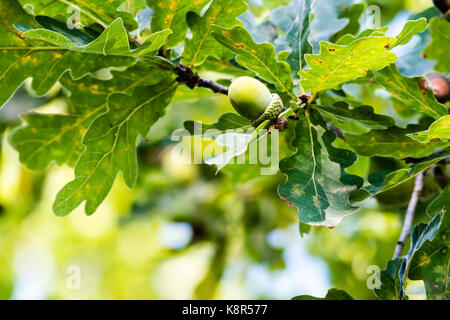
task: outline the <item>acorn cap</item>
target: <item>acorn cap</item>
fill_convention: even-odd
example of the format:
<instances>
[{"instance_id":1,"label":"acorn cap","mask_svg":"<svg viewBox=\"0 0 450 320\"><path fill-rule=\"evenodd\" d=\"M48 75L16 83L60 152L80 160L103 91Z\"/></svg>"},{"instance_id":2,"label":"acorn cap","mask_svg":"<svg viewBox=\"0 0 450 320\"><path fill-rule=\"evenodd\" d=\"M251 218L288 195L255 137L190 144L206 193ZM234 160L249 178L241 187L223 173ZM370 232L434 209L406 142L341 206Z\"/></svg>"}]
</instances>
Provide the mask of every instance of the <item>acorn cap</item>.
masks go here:
<instances>
[{"instance_id":1,"label":"acorn cap","mask_svg":"<svg viewBox=\"0 0 450 320\"><path fill-rule=\"evenodd\" d=\"M284 108L283 103L281 99L278 94L272 94L272 100L271 102L262 115L255 120L251 122L251 123L253 127L257 127L262 123L267 120L273 121L277 119L280 114L282 113Z\"/></svg>"}]
</instances>

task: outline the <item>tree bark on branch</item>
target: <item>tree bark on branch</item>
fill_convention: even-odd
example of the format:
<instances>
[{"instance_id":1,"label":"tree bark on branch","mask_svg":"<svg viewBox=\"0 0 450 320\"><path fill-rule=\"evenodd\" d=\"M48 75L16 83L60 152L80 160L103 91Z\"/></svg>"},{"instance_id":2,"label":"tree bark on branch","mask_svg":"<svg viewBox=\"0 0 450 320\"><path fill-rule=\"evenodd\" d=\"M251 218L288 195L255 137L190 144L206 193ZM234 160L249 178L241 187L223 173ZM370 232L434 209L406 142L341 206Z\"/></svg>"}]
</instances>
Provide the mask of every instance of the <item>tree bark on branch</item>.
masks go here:
<instances>
[{"instance_id":1,"label":"tree bark on branch","mask_svg":"<svg viewBox=\"0 0 450 320\"><path fill-rule=\"evenodd\" d=\"M396 246L393 258L395 259L401 256L406 240L410 234L412 226L417 205L419 199L422 193L423 188L424 184L424 180L425 172L420 172L416 177L415 182L414 189L406 211L405 217L401 233L398 241Z\"/></svg>"},{"instance_id":2,"label":"tree bark on branch","mask_svg":"<svg viewBox=\"0 0 450 320\"><path fill-rule=\"evenodd\" d=\"M175 73L179 76L176 81L183 83L191 89L193 89L196 87L201 87L211 89L213 92L228 95L229 88L221 85L212 80L204 79L197 74L192 71L189 67L187 67L180 63L175 69Z\"/></svg>"}]
</instances>

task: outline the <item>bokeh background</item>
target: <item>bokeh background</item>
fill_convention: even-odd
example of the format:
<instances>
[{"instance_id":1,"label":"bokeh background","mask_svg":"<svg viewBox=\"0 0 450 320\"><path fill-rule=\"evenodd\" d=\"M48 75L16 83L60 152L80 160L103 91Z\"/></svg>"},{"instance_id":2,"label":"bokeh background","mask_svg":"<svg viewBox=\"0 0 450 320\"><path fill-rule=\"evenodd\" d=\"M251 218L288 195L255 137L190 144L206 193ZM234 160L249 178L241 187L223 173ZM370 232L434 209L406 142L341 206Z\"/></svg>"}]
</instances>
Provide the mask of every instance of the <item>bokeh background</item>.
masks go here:
<instances>
[{"instance_id":1,"label":"bokeh background","mask_svg":"<svg viewBox=\"0 0 450 320\"><path fill-rule=\"evenodd\" d=\"M57 86L45 97L34 97L25 83L0 113L1 150L0 163L0 299L287 299L300 294L324 296L329 288L336 287L359 299L375 299L366 284L368 267L374 264L383 268L392 255L412 188L412 182L404 184L389 193L362 203L359 213L345 219L336 229L316 228L301 236L296 209L287 207L277 196L277 185L284 181L283 175L254 177L251 168L232 167L217 174L214 166L181 164L170 156L174 143L170 138L173 131L182 127L185 120L189 119L214 123L222 113L232 111L226 97L200 92L201 98L187 99L185 91L179 93L180 99L171 104L164 119L156 125L138 147L140 172L137 187L129 190L119 177L107 199L93 216L85 216L81 207L67 217L56 217L50 210L57 191L72 178L73 172L70 167L51 165L45 173L31 172L19 163L17 152L9 145L7 138L13 128L21 123L19 114L34 109L39 112L63 112L67 106L64 90ZM350 85L345 88L359 100L375 107L376 111L394 116L400 126L417 121L414 114L392 103L382 90ZM379 0L368 3L380 5L383 25L390 24L392 34L396 34L411 14L432 6L431 1ZM402 164L385 159L368 159L363 157L350 169L364 177L374 170L399 168ZM255 23L263 23L269 14L267 1L251 1L251 10ZM74 267L81 271L80 288L72 288L68 283ZM423 299L423 286L418 282L410 285L411 298ZM405 56L424 44L417 38L410 46L402 49ZM435 194L426 191L418 211L423 213L427 203ZM404 63L403 71L412 75L423 71ZM426 214L419 214L417 220L427 220ZM209 71L208 78L220 77ZM249 178L238 182L237 175Z\"/></svg>"}]
</instances>

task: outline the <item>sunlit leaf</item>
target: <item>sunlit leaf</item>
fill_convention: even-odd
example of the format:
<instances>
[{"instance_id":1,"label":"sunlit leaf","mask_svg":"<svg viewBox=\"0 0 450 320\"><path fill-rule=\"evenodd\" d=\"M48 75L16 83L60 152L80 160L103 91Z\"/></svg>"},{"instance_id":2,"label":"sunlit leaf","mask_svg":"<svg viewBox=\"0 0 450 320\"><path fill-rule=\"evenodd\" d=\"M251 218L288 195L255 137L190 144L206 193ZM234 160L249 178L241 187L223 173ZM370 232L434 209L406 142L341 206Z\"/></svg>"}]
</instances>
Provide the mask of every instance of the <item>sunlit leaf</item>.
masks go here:
<instances>
[{"instance_id":1,"label":"sunlit leaf","mask_svg":"<svg viewBox=\"0 0 450 320\"><path fill-rule=\"evenodd\" d=\"M312 69L301 70L300 75L306 80L301 80L301 84L304 89L313 93L335 88L341 84L365 76L369 70L379 70L392 63L396 60L396 55L386 50L395 40L389 37L366 37L354 41L345 46L341 46L323 42L320 43L321 48L320 53L316 55L306 55L305 58L307 63Z\"/></svg>"},{"instance_id":2,"label":"sunlit leaf","mask_svg":"<svg viewBox=\"0 0 450 320\"><path fill-rule=\"evenodd\" d=\"M405 45L406 44L411 40L413 36L426 30L427 26L428 26L427 19L425 18L420 18L422 19L408 21L405 25L401 33L396 37L395 43L391 46L391 50L392 49L397 46Z\"/></svg>"},{"instance_id":3,"label":"sunlit leaf","mask_svg":"<svg viewBox=\"0 0 450 320\"><path fill-rule=\"evenodd\" d=\"M16 23L15 27L22 32L22 37L37 40L41 40L65 49L78 52L94 54L141 57L156 52L164 43L167 38L173 31L166 29L149 35L139 48L130 52L129 42L126 30L120 17L116 20L101 34L95 39L89 38L83 33L69 29L66 25L54 20L45 19L45 24L42 24L42 17L38 20L46 29L39 28L35 29L26 25Z\"/></svg>"},{"instance_id":4,"label":"sunlit leaf","mask_svg":"<svg viewBox=\"0 0 450 320\"><path fill-rule=\"evenodd\" d=\"M79 154L80 141L82 136L82 132L74 130L74 128L81 130L85 129L85 125L81 125L80 116L72 115L48 114L29 113L21 117L26 122L26 126L17 128L10 137L10 142L15 149L18 150L21 162L31 169L38 170L44 170L53 159L59 164L67 162L72 163L77 160L75 154Z\"/></svg>"},{"instance_id":5,"label":"sunlit leaf","mask_svg":"<svg viewBox=\"0 0 450 320\"><path fill-rule=\"evenodd\" d=\"M137 49L132 52L132 55L138 57L144 56L150 53L155 53L158 49L162 47L167 38L173 32L169 29L164 29L164 30L156 32L147 37L143 44Z\"/></svg>"},{"instance_id":6,"label":"sunlit leaf","mask_svg":"<svg viewBox=\"0 0 450 320\"><path fill-rule=\"evenodd\" d=\"M336 43L336 44L341 45L347 45L355 40L370 36L385 36L386 31L390 28L386 27L382 27L384 28L374 29L367 29L363 31L357 35L347 34L341 37Z\"/></svg>"},{"instance_id":7,"label":"sunlit leaf","mask_svg":"<svg viewBox=\"0 0 450 320\"><path fill-rule=\"evenodd\" d=\"M423 143L427 143L434 139L439 139L443 141L447 141L450 140L450 116L443 116L436 121L430 126L428 130L414 133L407 135L411 138L415 140Z\"/></svg>"},{"instance_id":8,"label":"sunlit leaf","mask_svg":"<svg viewBox=\"0 0 450 320\"><path fill-rule=\"evenodd\" d=\"M263 0L263 3L265 7L271 10L272 10L281 6L284 6L289 4L290 0Z\"/></svg>"},{"instance_id":9,"label":"sunlit leaf","mask_svg":"<svg viewBox=\"0 0 450 320\"><path fill-rule=\"evenodd\" d=\"M22 32L22 37L28 39L41 40L65 49L78 52L94 54L111 55L116 55L127 54L130 50L126 29L123 25L122 19L118 18L97 38L91 42L85 41L79 34L75 36L73 32L70 33L64 32L70 30L60 27L58 31L61 33L46 29L35 29L29 26L22 24L15 24L15 27Z\"/></svg>"}]
</instances>

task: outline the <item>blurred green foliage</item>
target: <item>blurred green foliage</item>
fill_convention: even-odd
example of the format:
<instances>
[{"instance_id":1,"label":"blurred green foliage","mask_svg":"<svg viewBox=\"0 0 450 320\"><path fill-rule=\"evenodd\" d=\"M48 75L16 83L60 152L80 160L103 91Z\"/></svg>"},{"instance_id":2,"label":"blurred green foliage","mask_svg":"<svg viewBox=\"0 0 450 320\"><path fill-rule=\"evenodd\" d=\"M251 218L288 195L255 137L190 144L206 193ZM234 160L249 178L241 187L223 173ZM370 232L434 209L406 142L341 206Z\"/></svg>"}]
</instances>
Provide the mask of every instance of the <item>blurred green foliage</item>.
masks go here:
<instances>
[{"instance_id":1,"label":"blurred green foliage","mask_svg":"<svg viewBox=\"0 0 450 320\"><path fill-rule=\"evenodd\" d=\"M266 292L252 292L251 287L241 291L249 270L255 266L263 266L272 273L289 272L284 270L286 263L285 248L270 244L269 235L277 230L290 230L298 223L296 210L288 207L277 197L276 188L283 180L282 174L260 177L243 184L235 184L228 172L215 174L215 169L206 165L188 165L175 162L170 154L175 144L169 137L172 131L181 127L185 118L211 123L223 113L232 110L225 96L210 96L205 98L174 102L169 108L167 116L153 128L148 141L142 141L138 149L140 172L138 186L130 191L120 179L97 214L87 217L80 208L72 215L60 219L51 213L51 203L59 187L71 178L70 168L53 165L46 174L34 173L20 166L16 153L5 140L16 119L4 126L0 170L0 295L1 299L32 297L66 299L86 299L227 298L289 298L288 293ZM324 260L330 271L332 284L347 291L355 298L374 298L366 285L368 265L383 265L390 256L399 231L404 204L384 210L372 199L358 214L347 219L336 229L316 228L302 238L295 232L296 241L308 248L309 254ZM81 268L81 286L79 290L72 290L66 287L71 275L69 267L74 265ZM34 101L23 90L5 107L5 112L25 100ZM57 94L40 112L63 107L61 95ZM243 264L236 281L232 281L226 276L237 263ZM369 173L367 161L362 160L353 170ZM313 293L310 288L304 288L305 293ZM29 288L24 287L23 281L27 281Z\"/></svg>"},{"instance_id":2,"label":"blurred green foliage","mask_svg":"<svg viewBox=\"0 0 450 320\"><path fill-rule=\"evenodd\" d=\"M375 264L382 269L393 253L412 186L409 181L389 193L364 202L361 210L334 229L316 228L303 237L295 230L295 242L308 250L308 256L320 259L330 271L306 284L294 282L300 286L294 293L288 284L285 290L257 290L258 282L248 283L248 278L254 267L262 267L274 276L284 272L286 279L294 278L310 260L300 261L299 270L285 267L289 263L288 246L277 246L269 239L278 231L290 232L298 226L297 212L277 197L277 186L285 180L281 174L252 178L252 166L241 169L233 166L216 175L215 168L204 165L187 165L174 162L171 153L176 143L170 139L172 132L182 127L186 118L213 124L223 113L233 111L226 97L210 94L207 90L196 89L195 96L183 87L168 109L167 115L152 128L148 140L141 141L138 149L140 174L137 186L132 191L126 187L121 178L117 180L111 193L95 215L86 217L80 207L70 216L59 218L52 213L51 206L57 192L72 176L70 168L53 165L43 174L29 171L19 164L17 152L7 143L7 136L20 121L18 114L41 105L39 111L62 110L67 107L64 93L57 88L50 96L35 99L22 88L0 113L1 147L0 170L0 299L28 298L57 299L190 299L289 298L298 294L310 294L324 296L328 288L320 288L322 293L315 291L314 283L326 284L344 290L357 299L374 299L374 295L367 287L368 267ZM393 116L400 126L410 122L416 115L392 103L387 105L378 98L375 90L368 84L353 93L356 100L374 107L375 111ZM429 7L432 1L388 0L367 1L381 7L383 24L389 21L402 10L418 12ZM401 164L393 160L360 157L350 171L364 177L380 167L380 160L384 169L398 169ZM79 289L70 288L71 266L81 267L81 282ZM256 17L264 16L266 1L253 1L250 8ZM436 194L425 190L425 201L419 204L419 212L425 212L426 205ZM234 175L248 175L247 183L237 184ZM425 213L417 216L417 222L428 218ZM420 287L416 298L423 298ZM289 129L283 134L289 137ZM435 184L433 179L426 183Z\"/></svg>"}]
</instances>

